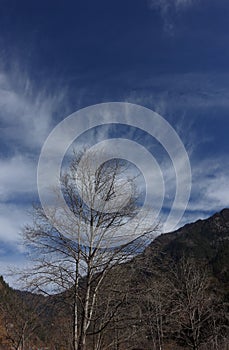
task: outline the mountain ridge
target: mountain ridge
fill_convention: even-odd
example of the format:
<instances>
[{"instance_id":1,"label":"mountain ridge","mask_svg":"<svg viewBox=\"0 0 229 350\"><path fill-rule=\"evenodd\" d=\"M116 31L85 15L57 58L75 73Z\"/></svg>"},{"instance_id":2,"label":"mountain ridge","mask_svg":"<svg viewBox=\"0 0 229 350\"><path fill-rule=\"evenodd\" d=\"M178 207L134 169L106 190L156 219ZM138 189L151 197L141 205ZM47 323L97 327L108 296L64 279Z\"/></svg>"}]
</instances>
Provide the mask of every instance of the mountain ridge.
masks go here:
<instances>
[{"instance_id":1,"label":"mountain ridge","mask_svg":"<svg viewBox=\"0 0 229 350\"><path fill-rule=\"evenodd\" d=\"M155 239L146 249L143 255L149 257L161 255L163 259L166 256L173 259L179 259L184 255L191 256L198 260L206 261L212 268L214 276L222 282L225 282L228 286L229 274L229 208L225 208L206 219L199 219L192 223L185 224L184 226L172 232L162 234L155 238Z\"/></svg>"},{"instance_id":2,"label":"mountain ridge","mask_svg":"<svg viewBox=\"0 0 229 350\"><path fill-rule=\"evenodd\" d=\"M212 277L211 280L212 290L219 295L223 303L229 300L229 208L225 208L206 219L201 219L197 220L193 223L189 223L178 229L172 232L162 234L156 237L152 243L140 254L131 261L119 267L128 275L129 270L134 270L134 277L132 281L131 289L134 293L129 308L135 308L135 290L141 289L144 290L144 285L147 281L148 275L150 280L157 279L155 276L165 275L170 267L171 261L180 261L184 256L193 258L196 263L203 262L209 270ZM31 344L51 345L55 338L61 340L60 335L53 327L57 327L66 319L69 323L66 308L64 312L60 304L68 297L68 291L58 294L45 297L44 296L14 289L8 286L8 285L1 276L0 281L0 308L10 314L5 317L0 317L0 349L9 349L9 344L5 324L9 315L9 324L16 323L16 319L19 328L29 320L28 328L31 333ZM64 345L57 349L65 349ZM33 323L37 324L35 329ZM180 349L178 346L173 349ZM127 312L132 313L131 309ZM26 318L24 320L23 312Z\"/></svg>"}]
</instances>

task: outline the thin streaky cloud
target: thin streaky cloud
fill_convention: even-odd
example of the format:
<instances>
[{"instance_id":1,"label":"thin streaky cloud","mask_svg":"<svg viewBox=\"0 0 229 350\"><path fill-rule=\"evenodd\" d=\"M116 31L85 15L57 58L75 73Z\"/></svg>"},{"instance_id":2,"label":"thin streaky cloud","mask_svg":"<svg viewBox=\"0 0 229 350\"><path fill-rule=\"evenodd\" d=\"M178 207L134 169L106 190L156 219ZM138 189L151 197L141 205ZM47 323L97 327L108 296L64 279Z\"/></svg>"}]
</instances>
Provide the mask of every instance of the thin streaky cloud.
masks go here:
<instances>
[{"instance_id":1,"label":"thin streaky cloud","mask_svg":"<svg viewBox=\"0 0 229 350\"><path fill-rule=\"evenodd\" d=\"M197 1L195 0L150 0L149 3L150 7L153 8L160 8L163 14L170 10L169 9L173 7L178 10L181 10L186 8L192 5Z\"/></svg>"},{"instance_id":2,"label":"thin streaky cloud","mask_svg":"<svg viewBox=\"0 0 229 350\"><path fill-rule=\"evenodd\" d=\"M27 207L19 206L15 204L1 203L0 206L0 228L1 226L0 235L0 241L2 245L2 242L13 244L18 251L19 248L18 243L20 239L20 233L25 223L30 221L30 218L28 213L29 207Z\"/></svg>"},{"instance_id":3,"label":"thin streaky cloud","mask_svg":"<svg viewBox=\"0 0 229 350\"><path fill-rule=\"evenodd\" d=\"M8 147L13 147L13 143L18 143L22 147L32 150L37 149L42 145L54 125L54 114L58 108L63 102L65 93L64 89L53 95L47 92L45 86L42 90L34 88L29 78L25 75L17 71L7 72L7 73L3 71L0 75L0 121L2 125L1 130L1 142L5 142ZM21 83L17 84L19 80Z\"/></svg>"},{"instance_id":4,"label":"thin streaky cloud","mask_svg":"<svg viewBox=\"0 0 229 350\"><path fill-rule=\"evenodd\" d=\"M13 198L17 198L17 196L22 195L34 193L36 189L36 162L26 157L21 155L17 155L6 159L0 159L0 170L1 168L0 177L0 203L6 201L12 200Z\"/></svg>"},{"instance_id":5,"label":"thin streaky cloud","mask_svg":"<svg viewBox=\"0 0 229 350\"><path fill-rule=\"evenodd\" d=\"M169 34L174 34L174 18L173 20L174 15L185 10L186 10L196 3L199 0L150 0L149 3L149 7L153 10L159 10L161 14L163 20L164 26L164 30Z\"/></svg>"}]
</instances>

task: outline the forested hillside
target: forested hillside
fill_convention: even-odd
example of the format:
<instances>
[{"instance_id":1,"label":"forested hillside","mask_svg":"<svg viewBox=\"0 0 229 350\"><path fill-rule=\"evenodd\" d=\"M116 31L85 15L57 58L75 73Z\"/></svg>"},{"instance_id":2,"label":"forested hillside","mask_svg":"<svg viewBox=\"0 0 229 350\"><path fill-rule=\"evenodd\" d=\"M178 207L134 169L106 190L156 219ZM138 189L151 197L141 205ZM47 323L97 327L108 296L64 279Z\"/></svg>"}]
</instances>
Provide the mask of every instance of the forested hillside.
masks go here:
<instances>
[{"instance_id":1,"label":"forested hillside","mask_svg":"<svg viewBox=\"0 0 229 350\"><path fill-rule=\"evenodd\" d=\"M96 308L92 323L87 332L87 350L128 350L169 350L189 349L210 350L227 350L229 342L228 334L229 328L229 316L228 312L229 294L229 209L225 209L206 220L199 220L195 223L186 225L175 232L165 234L158 236L144 252L127 263L119 265L108 274L102 284L96 303ZM0 284L0 345L2 349L36 349L40 348L55 349L72 349L72 300L74 287L62 293L48 296L37 295L27 292L12 290L1 277ZM84 288L84 281L80 281L81 290Z\"/></svg>"}]
</instances>

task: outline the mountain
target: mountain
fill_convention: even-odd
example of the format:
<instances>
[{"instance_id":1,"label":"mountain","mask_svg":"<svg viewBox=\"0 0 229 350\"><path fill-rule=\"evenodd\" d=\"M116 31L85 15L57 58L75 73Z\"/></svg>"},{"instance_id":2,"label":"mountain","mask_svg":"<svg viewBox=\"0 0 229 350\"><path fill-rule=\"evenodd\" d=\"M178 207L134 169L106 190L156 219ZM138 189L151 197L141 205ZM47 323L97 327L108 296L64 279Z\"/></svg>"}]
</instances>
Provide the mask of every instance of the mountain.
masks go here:
<instances>
[{"instance_id":1,"label":"mountain","mask_svg":"<svg viewBox=\"0 0 229 350\"><path fill-rule=\"evenodd\" d=\"M229 209L224 209L209 218L186 225L176 231L160 235L146 248L144 252L127 263L116 268L111 278L115 283L105 280L101 288L103 292L101 296L105 309L95 311L97 315L103 315L108 304L111 309L110 314L114 312L115 318L103 333L102 350L108 348L110 339L116 339L115 349L165 349L193 349L214 350L219 348L214 347L216 339L221 349L226 349L228 325L229 279ZM47 347L47 349L70 349L71 325L71 291L46 297L22 291L14 290L7 285L1 276L0 281L0 349L9 349L12 344L15 348L19 343L22 349L23 341L27 344L27 348ZM193 299L190 309L197 318L194 331L190 328L189 319L186 308L186 293L192 295ZM116 305L120 305L119 312L116 316ZM194 335L196 331L199 335L197 340ZM188 285L190 290L183 289ZM89 346L89 350L94 349Z\"/></svg>"},{"instance_id":2,"label":"mountain","mask_svg":"<svg viewBox=\"0 0 229 350\"><path fill-rule=\"evenodd\" d=\"M163 234L157 237L146 250L142 256L149 261L160 257L162 260L168 258L177 259L179 260L183 255L192 257L198 261L205 261L209 266L214 276L223 284L228 287L229 275L229 209L226 208L207 219L203 220L198 220L193 223L187 224L181 228L173 232Z\"/></svg>"}]
</instances>

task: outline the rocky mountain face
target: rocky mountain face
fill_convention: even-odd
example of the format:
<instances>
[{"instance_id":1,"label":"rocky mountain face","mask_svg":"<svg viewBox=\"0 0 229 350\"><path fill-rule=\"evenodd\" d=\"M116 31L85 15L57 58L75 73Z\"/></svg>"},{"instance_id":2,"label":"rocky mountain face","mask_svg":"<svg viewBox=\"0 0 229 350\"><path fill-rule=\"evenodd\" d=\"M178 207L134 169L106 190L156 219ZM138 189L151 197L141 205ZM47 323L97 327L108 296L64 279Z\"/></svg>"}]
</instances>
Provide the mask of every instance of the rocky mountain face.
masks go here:
<instances>
[{"instance_id":1,"label":"rocky mountain face","mask_svg":"<svg viewBox=\"0 0 229 350\"><path fill-rule=\"evenodd\" d=\"M145 251L144 255L153 257L162 254L162 256L169 256L174 259L178 259L183 255L193 256L196 259L206 260L211 266L216 276L222 278L222 280L228 280L229 248L229 209L224 209L220 212L215 214L209 218L204 220L199 220L193 223L187 224L181 228L173 232L163 234L157 237Z\"/></svg>"},{"instance_id":2,"label":"rocky mountain face","mask_svg":"<svg viewBox=\"0 0 229 350\"><path fill-rule=\"evenodd\" d=\"M96 311L98 315L106 313L107 304L111 308L110 314L114 313L114 319L104 331L100 349L104 350L108 348L124 350L129 349L164 349L226 350L228 341L225 335L228 331L229 273L229 209L225 209L207 219L188 224L176 231L160 235L146 248L144 252L127 264L121 266L115 272L117 276L124 276L113 285L113 290L108 290L109 281L105 281L101 298L108 301L103 310ZM55 296L45 297L10 289L1 276L0 281L0 349L21 349L25 350L45 346L49 349L71 349L71 322L69 302L70 291ZM89 350L93 349L94 337L90 343ZM119 311L112 309L115 305L120 305ZM109 339L115 339L111 348ZM190 299L189 314L186 306ZM191 314L193 318L191 323Z\"/></svg>"}]
</instances>

